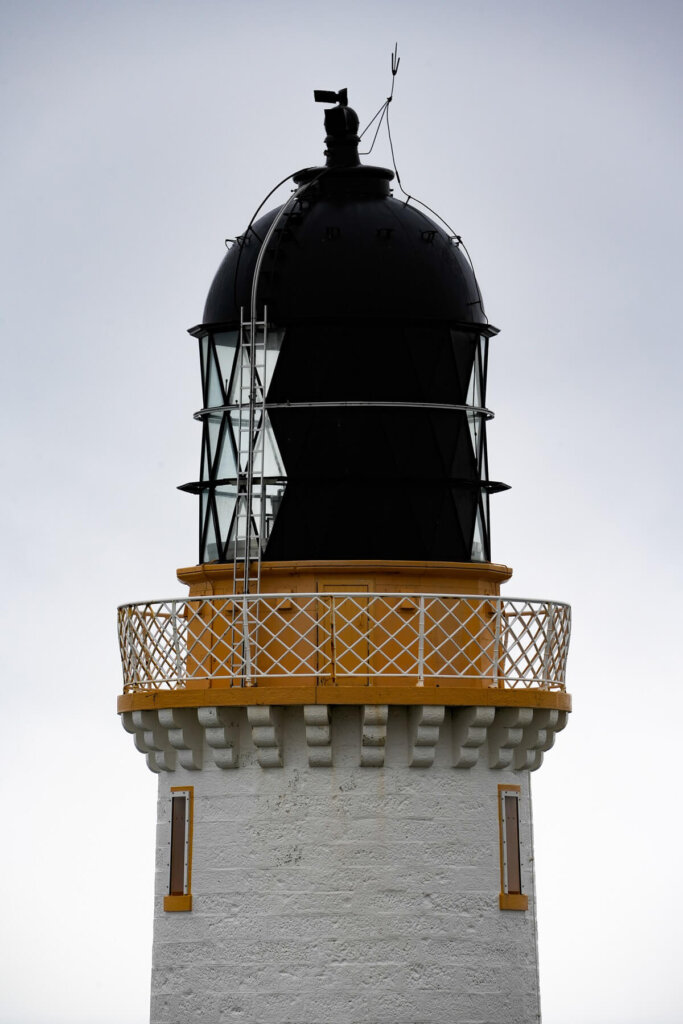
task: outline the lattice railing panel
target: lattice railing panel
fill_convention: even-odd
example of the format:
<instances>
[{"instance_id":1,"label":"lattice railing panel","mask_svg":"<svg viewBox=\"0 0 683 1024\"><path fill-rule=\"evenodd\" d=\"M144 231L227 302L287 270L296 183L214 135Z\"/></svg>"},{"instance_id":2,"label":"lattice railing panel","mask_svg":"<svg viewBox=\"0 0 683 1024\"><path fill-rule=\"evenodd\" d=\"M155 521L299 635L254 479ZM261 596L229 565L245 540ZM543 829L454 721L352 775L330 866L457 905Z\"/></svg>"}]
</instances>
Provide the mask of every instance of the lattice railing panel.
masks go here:
<instances>
[{"instance_id":1,"label":"lattice railing panel","mask_svg":"<svg viewBox=\"0 0 683 1024\"><path fill-rule=\"evenodd\" d=\"M569 606L560 603L466 595L351 593L237 595L150 602L119 608L119 634L125 691L185 687L187 683L218 682L224 686L271 684L296 679L338 684L400 683L408 686L447 681L462 685L563 690L571 625Z\"/></svg>"}]
</instances>

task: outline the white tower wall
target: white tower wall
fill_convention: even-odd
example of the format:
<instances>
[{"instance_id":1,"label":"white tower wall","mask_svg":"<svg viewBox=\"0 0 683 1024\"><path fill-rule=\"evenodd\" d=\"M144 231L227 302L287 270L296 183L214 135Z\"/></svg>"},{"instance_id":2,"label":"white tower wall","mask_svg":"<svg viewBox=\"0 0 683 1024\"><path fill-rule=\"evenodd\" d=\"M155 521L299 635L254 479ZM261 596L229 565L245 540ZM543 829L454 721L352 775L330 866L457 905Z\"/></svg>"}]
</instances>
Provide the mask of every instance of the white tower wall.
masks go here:
<instances>
[{"instance_id":1,"label":"white tower wall","mask_svg":"<svg viewBox=\"0 0 683 1024\"><path fill-rule=\"evenodd\" d=\"M528 1024L540 1018L539 1004L529 771L489 765L540 762L540 752L524 753L522 739L539 734L527 710L515 730L515 709L484 708L478 726L475 709L387 707L333 707L329 727L326 707L220 709L220 731L210 732L208 712L176 712L166 756L158 725L143 733L150 720L126 723L144 750L145 739L157 745L157 766L175 765L175 771L160 771L151 1024L227 1024L515 1024ZM191 912L163 911L169 880L171 787L194 786ZM521 786L519 807L522 890L528 897L528 911L501 910L499 785ZM239 764L231 771L215 762Z\"/></svg>"}]
</instances>

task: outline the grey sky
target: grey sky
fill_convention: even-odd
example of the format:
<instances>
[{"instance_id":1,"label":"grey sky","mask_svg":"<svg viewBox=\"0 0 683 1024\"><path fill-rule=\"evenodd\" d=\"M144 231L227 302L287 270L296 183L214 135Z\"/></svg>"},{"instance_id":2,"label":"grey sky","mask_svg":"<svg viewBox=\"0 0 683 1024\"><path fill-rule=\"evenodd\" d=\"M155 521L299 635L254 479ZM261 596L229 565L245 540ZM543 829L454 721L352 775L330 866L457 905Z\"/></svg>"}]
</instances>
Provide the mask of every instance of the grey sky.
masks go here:
<instances>
[{"instance_id":1,"label":"grey sky","mask_svg":"<svg viewBox=\"0 0 683 1024\"><path fill-rule=\"evenodd\" d=\"M312 89L347 87L363 124L375 113L390 87L389 54L397 38L402 59L390 121L403 185L445 217L469 245L491 320L503 330L491 349L489 404L497 413L489 432L491 474L514 488L492 501L493 556L516 570L507 594L571 600L576 621L568 675L576 711L534 780L542 996L545 1024L673 1024L683 1013L678 964L681 903L677 770L680 658L681 351L677 306L681 276L681 58L683 5L634 2L304 3L190 0L37 3L0 1L1 179L0 323L3 343L4 606L2 775L6 828L0 859L4 888L0 972L0 1024L143 1022L148 1014L156 783L115 718L120 681L114 615L117 602L182 594L174 569L197 561L195 500L174 488L197 475L200 435L190 415L200 404L198 359L185 329L201 320L204 297L225 248L277 180L322 158L322 108L312 103ZM371 161L390 161L384 135Z\"/></svg>"}]
</instances>

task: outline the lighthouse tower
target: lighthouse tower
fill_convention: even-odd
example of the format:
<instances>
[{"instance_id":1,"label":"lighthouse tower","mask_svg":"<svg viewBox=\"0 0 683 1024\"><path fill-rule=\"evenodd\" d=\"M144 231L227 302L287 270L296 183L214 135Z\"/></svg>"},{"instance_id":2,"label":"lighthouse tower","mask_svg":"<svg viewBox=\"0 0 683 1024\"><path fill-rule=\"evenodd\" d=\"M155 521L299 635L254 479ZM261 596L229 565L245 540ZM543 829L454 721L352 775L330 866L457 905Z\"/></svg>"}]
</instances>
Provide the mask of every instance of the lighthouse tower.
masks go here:
<instances>
[{"instance_id":1,"label":"lighthouse tower","mask_svg":"<svg viewBox=\"0 0 683 1024\"><path fill-rule=\"evenodd\" d=\"M499 595L512 570L491 561L489 496L505 487L488 476L486 380L489 344L497 332L486 317L479 287L459 241L410 202L392 197L390 171L358 162L358 121L343 92L325 95L326 164L294 174L294 192L285 204L254 221L229 250L209 290L202 324L189 331L198 341L202 377L200 479L182 488L199 496L199 564L177 571L188 596L124 606L118 611L124 687L118 707L124 725L159 781L151 1021L155 1024L460 1024L527 1024L540 1019L530 780L571 710L564 680L570 625L569 608L559 603Z\"/></svg>"}]
</instances>

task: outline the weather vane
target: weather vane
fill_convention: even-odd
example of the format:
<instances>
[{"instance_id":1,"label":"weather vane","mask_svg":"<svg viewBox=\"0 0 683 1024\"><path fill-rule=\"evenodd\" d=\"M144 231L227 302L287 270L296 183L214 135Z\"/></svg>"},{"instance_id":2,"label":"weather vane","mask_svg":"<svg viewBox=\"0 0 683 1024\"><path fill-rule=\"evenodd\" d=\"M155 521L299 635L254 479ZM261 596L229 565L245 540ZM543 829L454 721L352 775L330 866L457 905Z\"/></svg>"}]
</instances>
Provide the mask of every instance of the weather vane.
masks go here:
<instances>
[{"instance_id":1,"label":"weather vane","mask_svg":"<svg viewBox=\"0 0 683 1024\"><path fill-rule=\"evenodd\" d=\"M322 90L314 90L314 101L324 103L338 103L342 106L348 106L348 92L345 87L337 92Z\"/></svg>"}]
</instances>

